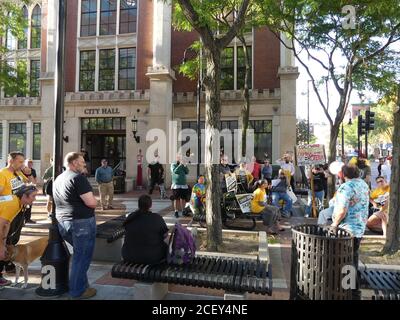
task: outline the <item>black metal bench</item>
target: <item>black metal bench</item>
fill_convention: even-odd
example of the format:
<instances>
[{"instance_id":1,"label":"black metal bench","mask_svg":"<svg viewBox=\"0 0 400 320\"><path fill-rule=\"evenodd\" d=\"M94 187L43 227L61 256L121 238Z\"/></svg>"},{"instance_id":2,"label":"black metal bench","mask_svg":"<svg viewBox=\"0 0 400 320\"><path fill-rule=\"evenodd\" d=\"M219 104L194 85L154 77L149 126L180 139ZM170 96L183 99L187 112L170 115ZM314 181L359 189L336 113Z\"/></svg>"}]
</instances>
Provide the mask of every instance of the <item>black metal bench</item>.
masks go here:
<instances>
[{"instance_id":1,"label":"black metal bench","mask_svg":"<svg viewBox=\"0 0 400 320\"><path fill-rule=\"evenodd\" d=\"M257 259L248 259L233 257L197 255L192 263L185 265L174 265L165 263L157 265L144 265L120 262L114 265L111 273L112 277L117 278L133 279L141 282L156 283L168 283L199 287L218 289L222 289L229 292L242 293L246 292L267 295L272 295L272 283L271 266L269 262L264 262Z\"/></svg>"},{"instance_id":2,"label":"black metal bench","mask_svg":"<svg viewBox=\"0 0 400 320\"><path fill-rule=\"evenodd\" d=\"M374 290L372 297L373 300L400 300L400 271L395 271L372 269L366 269L360 271L361 281L361 288Z\"/></svg>"},{"instance_id":3,"label":"black metal bench","mask_svg":"<svg viewBox=\"0 0 400 320\"><path fill-rule=\"evenodd\" d=\"M113 242L123 237L125 232L124 227L123 229L123 224L126 218L124 214L120 216L112 219L98 225L97 226L97 232L96 237L99 238L104 239L109 243Z\"/></svg>"}]
</instances>

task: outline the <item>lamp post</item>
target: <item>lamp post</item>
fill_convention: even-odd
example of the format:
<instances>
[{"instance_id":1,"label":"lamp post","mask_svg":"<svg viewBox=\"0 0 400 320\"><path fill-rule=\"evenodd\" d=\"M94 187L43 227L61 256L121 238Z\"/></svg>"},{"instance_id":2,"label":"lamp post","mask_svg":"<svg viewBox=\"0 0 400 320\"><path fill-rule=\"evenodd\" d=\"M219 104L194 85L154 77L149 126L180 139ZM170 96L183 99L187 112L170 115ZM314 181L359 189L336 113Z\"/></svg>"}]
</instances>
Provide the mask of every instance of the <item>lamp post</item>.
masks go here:
<instances>
[{"instance_id":1,"label":"lamp post","mask_svg":"<svg viewBox=\"0 0 400 320\"><path fill-rule=\"evenodd\" d=\"M68 286L69 274L68 276L70 254L59 232L55 215L55 205L54 201L51 216L52 222L49 228L49 239L48 244L41 258L42 268L42 280L40 285L35 291L37 295L45 297L52 297L61 295L68 291ZM58 38L56 70L55 87L54 133L53 154L54 163L53 168L53 180L62 172L63 152L63 130L65 82L64 72L65 60L65 54L64 50L65 46L66 18L67 14L66 7L66 0L59 0L58 17Z\"/></svg>"},{"instance_id":2,"label":"lamp post","mask_svg":"<svg viewBox=\"0 0 400 320\"><path fill-rule=\"evenodd\" d=\"M198 156L197 159L197 176L201 175L200 174L201 152L201 138L200 117L201 89L202 85L201 72L201 53L200 56L200 64L198 73L197 86L196 91L197 89L196 102L196 119L197 147ZM189 47L185 49L183 59L183 63L194 58L199 55L190 47ZM187 57L189 50L192 53L190 58Z\"/></svg>"},{"instance_id":3,"label":"lamp post","mask_svg":"<svg viewBox=\"0 0 400 320\"><path fill-rule=\"evenodd\" d=\"M307 143L309 146L310 142L310 107L309 90L309 83L313 80L308 80L307 83Z\"/></svg>"}]
</instances>

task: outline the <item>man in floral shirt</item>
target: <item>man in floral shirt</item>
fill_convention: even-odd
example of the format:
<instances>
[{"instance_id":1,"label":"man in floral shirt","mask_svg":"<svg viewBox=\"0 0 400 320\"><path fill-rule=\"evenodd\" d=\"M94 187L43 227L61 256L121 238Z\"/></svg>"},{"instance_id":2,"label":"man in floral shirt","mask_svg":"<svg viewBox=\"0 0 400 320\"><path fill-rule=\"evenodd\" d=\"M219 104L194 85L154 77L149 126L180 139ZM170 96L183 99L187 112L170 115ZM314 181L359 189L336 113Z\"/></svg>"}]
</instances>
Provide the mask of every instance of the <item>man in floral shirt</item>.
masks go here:
<instances>
[{"instance_id":1,"label":"man in floral shirt","mask_svg":"<svg viewBox=\"0 0 400 320\"><path fill-rule=\"evenodd\" d=\"M351 165L345 165L342 169L343 174L346 182L341 185L336 193L332 227L339 227L344 229L351 233L354 237L354 250L353 263L358 271L358 252L362 236L363 236L368 218L369 196L369 188L366 182L360 178L360 173L358 167ZM357 287L354 293L358 296L359 294L359 286L357 280Z\"/></svg>"}]
</instances>

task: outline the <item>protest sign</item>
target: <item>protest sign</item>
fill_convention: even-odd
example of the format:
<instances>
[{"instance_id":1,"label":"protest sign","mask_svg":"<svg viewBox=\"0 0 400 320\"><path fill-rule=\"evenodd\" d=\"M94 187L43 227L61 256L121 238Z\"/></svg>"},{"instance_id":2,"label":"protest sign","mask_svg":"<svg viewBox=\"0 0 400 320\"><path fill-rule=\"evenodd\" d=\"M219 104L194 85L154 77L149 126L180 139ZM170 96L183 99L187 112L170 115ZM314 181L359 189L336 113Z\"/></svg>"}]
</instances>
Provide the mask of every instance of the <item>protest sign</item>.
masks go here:
<instances>
[{"instance_id":1,"label":"protest sign","mask_svg":"<svg viewBox=\"0 0 400 320\"><path fill-rule=\"evenodd\" d=\"M236 175L234 174L225 174L225 179L227 188L227 192L235 192L236 194L237 186Z\"/></svg>"},{"instance_id":2,"label":"protest sign","mask_svg":"<svg viewBox=\"0 0 400 320\"><path fill-rule=\"evenodd\" d=\"M235 196L243 213L251 213L251 202L253 195L251 194L240 194Z\"/></svg>"},{"instance_id":3,"label":"protest sign","mask_svg":"<svg viewBox=\"0 0 400 320\"><path fill-rule=\"evenodd\" d=\"M313 144L311 145L300 145L295 147L295 160L297 165L300 166L309 166L314 165L325 164L326 162L326 158L324 145L320 144Z\"/></svg>"}]
</instances>

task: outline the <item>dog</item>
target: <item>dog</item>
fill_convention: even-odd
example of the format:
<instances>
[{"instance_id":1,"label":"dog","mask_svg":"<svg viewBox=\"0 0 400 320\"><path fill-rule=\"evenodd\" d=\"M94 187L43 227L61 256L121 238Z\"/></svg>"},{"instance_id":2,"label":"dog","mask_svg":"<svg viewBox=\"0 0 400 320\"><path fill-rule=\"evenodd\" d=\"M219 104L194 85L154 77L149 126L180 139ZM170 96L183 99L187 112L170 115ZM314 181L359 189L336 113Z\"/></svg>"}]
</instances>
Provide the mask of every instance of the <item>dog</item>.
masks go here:
<instances>
[{"instance_id":1,"label":"dog","mask_svg":"<svg viewBox=\"0 0 400 320\"><path fill-rule=\"evenodd\" d=\"M48 243L48 237L46 236L32 241L24 244L11 245L7 245L7 256L9 261L15 264L16 268L15 278L15 282L13 286L17 285L21 269L23 269L24 275L24 283L21 288L27 288L28 282L28 267L32 262L41 257Z\"/></svg>"}]
</instances>

